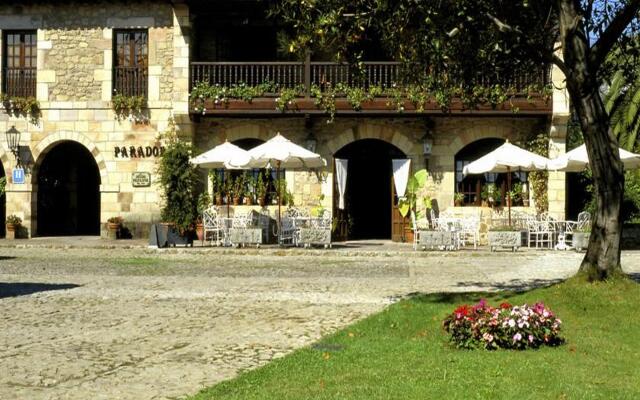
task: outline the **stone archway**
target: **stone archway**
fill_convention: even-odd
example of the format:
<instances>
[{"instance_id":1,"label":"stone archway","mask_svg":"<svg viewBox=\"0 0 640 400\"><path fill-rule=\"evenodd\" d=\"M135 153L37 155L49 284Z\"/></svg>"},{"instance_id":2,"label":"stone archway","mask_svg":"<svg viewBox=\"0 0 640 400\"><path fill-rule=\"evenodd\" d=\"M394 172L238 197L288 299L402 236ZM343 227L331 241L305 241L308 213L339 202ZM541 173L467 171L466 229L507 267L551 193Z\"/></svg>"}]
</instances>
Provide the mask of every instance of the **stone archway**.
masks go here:
<instances>
[{"instance_id":1,"label":"stone archway","mask_svg":"<svg viewBox=\"0 0 640 400\"><path fill-rule=\"evenodd\" d=\"M80 143L92 156L98 168L101 182L103 183L107 182L107 172L106 161L94 143L90 139L83 135L75 132L60 131L49 135L35 146L32 151L34 163L31 179L31 184L37 184L37 174L39 167L47 153L59 143L68 141Z\"/></svg>"},{"instance_id":2,"label":"stone archway","mask_svg":"<svg viewBox=\"0 0 640 400\"><path fill-rule=\"evenodd\" d=\"M34 162L32 177L32 183L34 200L32 204L32 232L41 236L58 235L100 235L100 185L107 180L106 163L96 147L85 137L78 134L60 132L49 136L34 148Z\"/></svg>"},{"instance_id":3,"label":"stone archway","mask_svg":"<svg viewBox=\"0 0 640 400\"><path fill-rule=\"evenodd\" d=\"M409 155L413 154L417 152L416 147L420 145L409 137L409 136L391 127L375 124L361 124L356 127L348 129L332 137L327 141L326 146L330 154L334 154L347 145L358 140L367 139L376 139L390 144L401 150L404 154Z\"/></svg>"}]
</instances>

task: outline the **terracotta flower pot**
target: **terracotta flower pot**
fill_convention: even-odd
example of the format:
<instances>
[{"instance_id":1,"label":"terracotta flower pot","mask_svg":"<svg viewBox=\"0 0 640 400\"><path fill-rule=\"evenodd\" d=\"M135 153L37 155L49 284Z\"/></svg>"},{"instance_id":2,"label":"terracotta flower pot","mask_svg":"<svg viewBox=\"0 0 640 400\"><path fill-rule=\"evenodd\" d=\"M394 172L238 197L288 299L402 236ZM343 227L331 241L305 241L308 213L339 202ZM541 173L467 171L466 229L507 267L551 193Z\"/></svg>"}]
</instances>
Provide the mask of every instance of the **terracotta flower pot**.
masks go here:
<instances>
[{"instance_id":1,"label":"terracotta flower pot","mask_svg":"<svg viewBox=\"0 0 640 400\"><path fill-rule=\"evenodd\" d=\"M114 230L116 231L120 229L120 224L118 223L108 223L108 229L110 230Z\"/></svg>"},{"instance_id":2,"label":"terracotta flower pot","mask_svg":"<svg viewBox=\"0 0 640 400\"><path fill-rule=\"evenodd\" d=\"M202 223L197 223L196 226L196 233L198 240L203 241L204 239L204 224Z\"/></svg>"},{"instance_id":3,"label":"terracotta flower pot","mask_svg":"<svg viewBox=\"0 0 640 400\"><path fill-rule=\"evenodd\" d=\"M246 200L246 204L250 206L254 205L253 204L253 198L250 196L245 198Z\"/></svg>"},{"instance_id":4,"label":"terracotta flower pot","mask_svg":"<svg viewBox=\"0 0 640 400\"><path fill-rule=\"evenodd\" d=\"M265 205L265 197L262 197L258 199L258 203L260 207L264 207Z\"/></svg>"},{"instance_id":5,"label":"terracotta flower pot","mask_svg":"<svg viewBox=\"0 0 640 400\"><path fill-rule=\"evenodd\" d=\"M6 239L12 240L17 238L16 234L18 230L20 225L18 224L6 223Z\"/></svg>"},{"instance_id":6,"label":"terracotta flower pot","mask_svg":"<svg viewBox=\"0 0 640 400\"><path fill-rule=\"evenodd\" d=\"M216 195L215 200L216 205L219 206L223 205L223 199L222 195Z\"/></svg>"},{"instance_id":7,"label":"terracotta flower pot","mask_svg":"<svg viewBox=\"0 0 640 400\"><path fill-rule=\"evenodd\" d=\"M238 206L240 203L241 198L239 197L233 197L233 204L234 206Z\"/></svg>"}]
</instances>

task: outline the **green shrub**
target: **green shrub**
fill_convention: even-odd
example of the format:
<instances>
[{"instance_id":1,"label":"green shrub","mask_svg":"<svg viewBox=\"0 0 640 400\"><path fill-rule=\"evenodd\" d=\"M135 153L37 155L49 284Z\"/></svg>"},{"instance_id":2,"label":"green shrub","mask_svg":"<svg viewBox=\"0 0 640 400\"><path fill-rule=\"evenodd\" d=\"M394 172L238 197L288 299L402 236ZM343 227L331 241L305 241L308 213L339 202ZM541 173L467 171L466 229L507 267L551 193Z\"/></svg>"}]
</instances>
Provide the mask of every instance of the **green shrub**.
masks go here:
<instances>
[{"instance_id":1,"label":"green shrub","mask_svg":"<svg viewBox=\"0 0 640 400\"><path fill-rule=\"evenodd\" d=\"M158 170L159 182L163 192L164 206L161 212L162 221L173 223L182 232L190 229L197 217L197 187L199 179L196 169L189 161L193 153L192 146L177 139L171 139L160 159Z\"/></svg>"}]
</instances>

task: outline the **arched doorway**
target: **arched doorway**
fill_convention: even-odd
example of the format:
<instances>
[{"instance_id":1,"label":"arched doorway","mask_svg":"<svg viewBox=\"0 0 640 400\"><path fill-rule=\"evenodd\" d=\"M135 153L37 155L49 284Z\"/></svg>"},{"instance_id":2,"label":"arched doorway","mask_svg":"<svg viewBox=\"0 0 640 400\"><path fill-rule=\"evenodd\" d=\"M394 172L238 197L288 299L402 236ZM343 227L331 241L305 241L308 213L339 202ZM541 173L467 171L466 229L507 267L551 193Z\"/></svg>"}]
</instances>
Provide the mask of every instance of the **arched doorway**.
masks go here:
<instances>
[{"instance_id":1,"label":"arched doorway","mask_svg":"<svg viewBox=\"0 0 640 400\"><path fill-rule=\"evenodd\" d=\"M338 219L338 228L343 230L341 238L350 240L369 239L392 239L392 215L394 203L392 183L392 159L403 159L407 156L394 145L378 139L363 139L348 144L335 153L334 158L348 160L347 177L345 196L345 210L338 210L337 205L338 190L334 190L334 214Z\"/></svg>"},{"instance_id":2,"label":"arched doorway","mask_svg":"<svg viewBox=\"0 0 640 400\"><path fill-rule=\"evenodd\" d=\"M37 171L38 192L37 197L37 233L41 236L93 235L100 235L100 194L99 190L100 178L98 167L91 153L82 145L76 142L66 141L57 145L46 153Z\"/></svg>"}]
</instances>

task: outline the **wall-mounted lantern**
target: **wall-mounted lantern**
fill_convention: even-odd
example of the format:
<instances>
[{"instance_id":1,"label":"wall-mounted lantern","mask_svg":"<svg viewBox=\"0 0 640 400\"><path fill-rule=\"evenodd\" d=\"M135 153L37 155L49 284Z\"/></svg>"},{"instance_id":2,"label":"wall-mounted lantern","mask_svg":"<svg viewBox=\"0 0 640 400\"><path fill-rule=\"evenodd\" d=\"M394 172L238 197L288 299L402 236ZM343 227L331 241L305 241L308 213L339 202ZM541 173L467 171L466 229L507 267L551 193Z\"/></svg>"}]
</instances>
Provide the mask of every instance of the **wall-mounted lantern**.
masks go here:
<instances>
[{"instance_id":1,"label":"wall-mounted lantern","mask_svg":"<svg viewBox=\"0 0 640 400\"><path fill-rule=\"evenodd\" d=\"M20 137L21 133L13 126L5 132L9 149L14 155L17 161L19 159L19 147Z\"/></svg>"}]
</instances>

